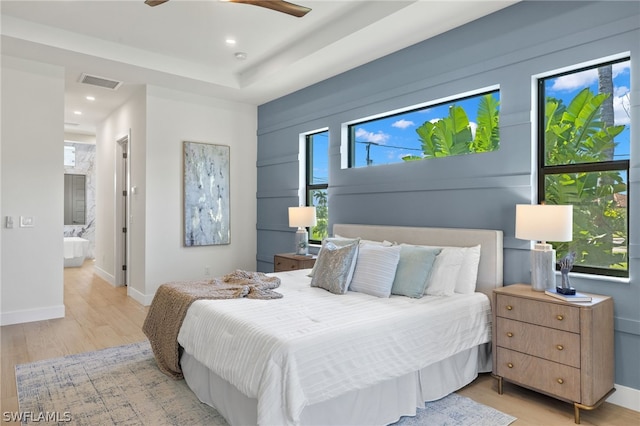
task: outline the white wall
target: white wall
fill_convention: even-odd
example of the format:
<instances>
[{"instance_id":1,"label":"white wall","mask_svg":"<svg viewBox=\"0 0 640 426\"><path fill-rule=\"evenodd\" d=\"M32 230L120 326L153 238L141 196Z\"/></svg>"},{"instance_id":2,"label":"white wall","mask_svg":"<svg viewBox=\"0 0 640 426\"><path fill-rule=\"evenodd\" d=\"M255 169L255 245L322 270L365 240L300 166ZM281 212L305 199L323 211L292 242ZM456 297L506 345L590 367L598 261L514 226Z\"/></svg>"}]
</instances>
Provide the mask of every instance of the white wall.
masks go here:
<instances>
[{"instance_id":1,"label":"white wall","mask_svg":"<svg viewBox=\"0 0 640 426\"><path fill-rule=\"evenodd\" d=\"M121 152L117 141L131 132L131 155L129 159L132 171L131 184L144 188L145 170L146 116L146 89L141 86L126 103L111 113L97 129L96 142L96 196L97 200L96 215L96 255L95 272L113 285L116 281L116 270L121 264L115 260L116 240L116 230L119 222L116 210L115 195L116 164L122 161L115 156ZM134 219L128 233L131 240L132 256L133 261L128 266L130 278L129 291L136 290L144 294L144 193L132 197L130 216Z\"/></svg>"},{"instance_id":2,"label":"white wall","mask_svg":"<svg viewBox=\"0 0 640 426\"><path fill-rule=\"evenodd\" d=\"M145 304L149 304L158 286L167 281L200 279L220 276L237 269L256 270L256 179L257 107L246 104L230 102L153 87L149 87L147 99L147 118L146 187L139 192L146 194L146 267ZM230 146L230 205L231 242L227 245L196 247L183 247L183 141L203 142ZM210 277L205 277L205 267L210 267Z\"/></svg>"},{"instance_id":3,"label":"white wall","mask_svg":"<svg viewBox=\"0 0 640 426\"><path fill-rule=\"evenodd\" d=\"M231 102L154 87L148 87L139 91L126 103L108 117L98 130L97 140L98 208L97 212L96 267L102 277L113 283L118 263L114 261L115 222L114 185L116 157L115 141L131 130L130 153L131 187L136 186L136 194L130 193L130 223L128 231L130 242L129 281L128 294L142 304L150 304L157 288L167 281L204 279L223 275L235 269L256 270L256 145L257 107L246 104ZM230 198L231 206L231 243L227 245L199 247L183 247L182 187L183 177L183 140L229 145L231 154ZM207 266L211 275L204 276Z\"/></svg>"},{"instance_id":4,"label":"white wall","mask_svg":"<svg viewBox=\"0 0 640 426\"><path fill-rule=\"evenodd\" d=\"M137 186L138 192L130 197L130 233L129 294L143 304L149 305L157 288L166 281L201 279L223 275L235 269L256 270L256 144L257 110L255 106L151 87L142 88L100 125L96 141L96 273L113 283L119 261L115 261L116 210L114 201L115 187L116 141L130 132L131 186ZM13 216L17 226L12 229L1 228L1 325L64 317L63 290L63 177L64 69L40 63L2 57L2 84L1 217ZM184 248L182 241L182 193L183 141L195 141L229 145L231 154L231 243L227 245ZM35 228L20 228L17 224L21 215L35 217ZM205 268L209 268L210 275L205 277ZM35 118L39 126L30 125Z\"/></svg>"},{"instance_id":5,"label":"white wall","mask_svg":"<svg viewBox=\"0 0 640 426\"><path fill-rule=\"evenodd\" d=\"M1 258L0 324L5 325L60 317L64 317L63 292L63 174L64 70L58 67L2 55L1 206L2 227ZM19 216L33 216L35 225L32 229L19 227ZM5 216L13 216L14 228L8 230L5 226Z\"/></svg>"}]
</instances>

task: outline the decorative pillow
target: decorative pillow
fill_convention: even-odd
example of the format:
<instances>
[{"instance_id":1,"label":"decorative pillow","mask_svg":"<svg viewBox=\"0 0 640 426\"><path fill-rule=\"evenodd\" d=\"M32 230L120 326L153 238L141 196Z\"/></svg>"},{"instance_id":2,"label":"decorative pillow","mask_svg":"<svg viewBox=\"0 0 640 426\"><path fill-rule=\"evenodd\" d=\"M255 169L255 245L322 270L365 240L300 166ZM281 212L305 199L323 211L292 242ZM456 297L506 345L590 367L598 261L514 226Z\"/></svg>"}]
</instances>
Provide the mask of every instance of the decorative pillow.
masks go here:
<instances>
[{"instance_id":1,"label":"decorative pillow","mask_svg":"<svg viewBox=\"0 0 640 426\"><path fill-rule=\"evenodd\" d=\"M444 247L435 259L431 273L427 283L427 286L425 291L427 295L438 296L449 296L454 295L457 278L462 265L465 254L466 248L462 247Z\"/></svg>"},{"instance_id":2,"label":"decorative pillow","mask_svg":"<svg viewBox=\"0 0 640 426\"><path fill-rule=\"evenodd\" d=\"M391 246L387 247L379 245L364 244L360 246L356 266L350 286L349 290L363 293L379 297L389 297L390 295L400 255L400 246Z\"/></svg>"},{"instance_id":3,"label":"decorative pillow","mask_svg":"<svg viewBox=\"0 0 640 426\"><path fill-rule=\"evenodd\" d=\"M311 281L311 287L317 287L322 288L336 294L343 294L347 292L352 277L354 272L355 261L358 251L358 242L340 247L331 242L327 242L323 247L319 254L315 264L316 268Z\"/></svg>"},{"instance_id":4,"label":"decorative pillow","mask_svg":"<svg viewBox=\"0 0 640 426\"><path fill-rule=\"evenodd\" d=\"M437 256L443 249L434 247L427 247L401 244L400 256L391 292L393 294L417 298L421 298L425 291L432 268Z\"/></svg>"},{"instance_id":5,"label":"decorative pillow","mask_svg":"<svg viewBox=\"0 0 640 426\"><path fill-rule=\"evenodd\" d=\"M456 281L455 288L456 293L466 294L475 292L477 280L481 246L478 245L473 247L467 247L465 253L463 261Z\"/></svg>"},{"instance_id":6,"label":"decorative pillow","mask_svg":"<svg viewBox=\"0 0 640 426\"><path fill-rule=\"evenodd\" d=\"M335 237L326 237L322 242L321 247L318 253L318 258L323 248L328 242L332 242L336 246L340 247L351 244L360 242L360 238L346 238L337 236ZM318 262L317 260L308 276L312 278L315 273ZM355 266L355 258L354 260L354 268Z\"/></svg>"}]
</instances>

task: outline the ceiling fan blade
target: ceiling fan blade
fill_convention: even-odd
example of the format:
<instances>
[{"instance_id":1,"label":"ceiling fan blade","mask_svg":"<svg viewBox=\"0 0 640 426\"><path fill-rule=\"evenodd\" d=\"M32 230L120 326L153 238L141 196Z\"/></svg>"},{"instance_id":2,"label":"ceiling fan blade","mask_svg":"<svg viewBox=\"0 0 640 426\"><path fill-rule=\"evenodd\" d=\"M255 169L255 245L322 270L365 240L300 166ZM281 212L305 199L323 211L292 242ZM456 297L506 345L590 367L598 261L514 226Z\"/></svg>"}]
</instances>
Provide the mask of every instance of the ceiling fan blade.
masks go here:
<instances>
[{"instance_id":1,"label":"ceiling fan blade","mask_svg":"<svg viewBox=\"0 0 640 426\"><path fill-rule=\"evenodd\" d=\"M297 17L304 17L311 9L307 7L291 3L284 0L224 0L229 2L249 4L266 8L287 14ZM162 4L170 0L145 0L145 4L154 7Z\"/></svg>"},{"instance_id":2,"label":"ceiling fan blade","mask_svg":"<svg viewBox=\"0 0 640 426\"><path fill-rule=\"evenodd\" d=\"M169 0L145 0L145 4L146 4L153 7L156 6L160 5L168 1Z\"/></svg>"},{"instance_id":3,"label":"ceiling fan blade","mask_svg":"<svg viewBox=\"0 0 640 426\"><path fill-rule=\"evenodd\" d=\"M266 8L291 15L297 17L302 17L306 15L311 10L310 8L287 2L283 0L227 0L231 2L249 4L258 6Z\"/></svg>"}]
</instances>

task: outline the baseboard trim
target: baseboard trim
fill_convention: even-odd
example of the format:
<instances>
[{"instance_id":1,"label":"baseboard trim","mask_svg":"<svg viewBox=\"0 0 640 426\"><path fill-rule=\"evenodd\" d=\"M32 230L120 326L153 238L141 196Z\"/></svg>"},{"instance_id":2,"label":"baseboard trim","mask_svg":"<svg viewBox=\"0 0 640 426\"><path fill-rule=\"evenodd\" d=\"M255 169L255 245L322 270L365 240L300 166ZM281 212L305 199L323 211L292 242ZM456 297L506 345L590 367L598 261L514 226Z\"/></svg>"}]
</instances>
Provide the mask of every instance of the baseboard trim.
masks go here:
<instances>
[{"instance_id":1,"label":"baseboard trim","mask_svg":"<svg viewBox=\"0 0 640 426\"><path fill-rule=\"evenodd\" d=\"M65 306L63 305L42 308L30 309L15 311L3 312L0 317L0 326L24 323L61 318L65 318Z\"/></svg>"},{"instance_id":2,"label":"baseboard trim","mask_svg":"<svg viewBox=\"0 0 640 426\"><path fill-rule=\"evenodd\" d=\"M96 265L94 263L94 273L104 280L108 282L110 284L115 287L115 276L111 274L110 274Z\"/></svg>"},{"instance_id":3,"label":"baseboard trim","mask_svg":"<svg viewBox=\"0 0 640 426\"><path fill-rule=\"evenodd\" d=\"M616 384L615 385L616 391L605 401L613 404L636 411L640 412L640 390Z\"/></svg>"},{"instance_id":4,"label":"baseboard trim","mask_svg":"<svg viewBox=\"0 0 640 426\"><path fill-rule=\"evenodd\" d=\"M150 306L153 299L153 295L149 296L142 293L135 289L130 286L127 289L127 295L135 300L144 306Z\"/></svg>"}]
</instances>

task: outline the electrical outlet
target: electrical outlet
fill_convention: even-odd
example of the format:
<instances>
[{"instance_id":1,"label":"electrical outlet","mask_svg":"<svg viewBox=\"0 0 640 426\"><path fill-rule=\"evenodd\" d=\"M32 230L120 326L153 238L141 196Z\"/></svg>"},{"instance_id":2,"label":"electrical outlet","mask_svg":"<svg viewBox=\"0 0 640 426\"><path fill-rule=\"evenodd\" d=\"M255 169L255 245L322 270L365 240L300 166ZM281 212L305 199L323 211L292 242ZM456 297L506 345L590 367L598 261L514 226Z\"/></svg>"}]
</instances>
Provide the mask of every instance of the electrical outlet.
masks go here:
<instances>
[{"instance_id":1,"label":"electrical outlet","mask_svg":"<svg viewBox=\"0 0 640 426\"><path fill-rule=\"evenodd\" d=\"M209 266L205 266L204 270L204 274L205 276L209 276L211 273L210 268Z\"/></svg>"}]
</instances>

